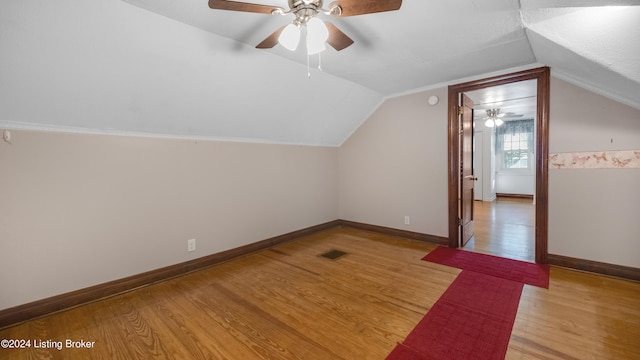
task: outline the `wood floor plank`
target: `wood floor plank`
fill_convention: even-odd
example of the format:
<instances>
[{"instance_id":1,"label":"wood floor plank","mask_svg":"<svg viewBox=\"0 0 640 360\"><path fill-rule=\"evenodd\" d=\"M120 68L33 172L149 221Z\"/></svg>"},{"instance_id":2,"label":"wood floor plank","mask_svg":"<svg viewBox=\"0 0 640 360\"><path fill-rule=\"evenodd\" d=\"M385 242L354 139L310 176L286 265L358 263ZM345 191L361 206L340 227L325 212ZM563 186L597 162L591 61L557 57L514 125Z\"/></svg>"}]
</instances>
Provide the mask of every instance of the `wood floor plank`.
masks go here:
<instances>
[{"instance_id":1,"label":"wood floor plank","mask_svg":"<svg viewBox=\"0 0 640 360\"><path fill-rule=\"evenodd\" d=\"M513 359L519 353L524 360L530 358L559 359L631 359L640 358L640 315L640 284L634 282L559 268L551 267L549 290L525 285L512 335L509 350Z\"/></svg>"},{"instance_id":2,"label":"wood floor plank","mask_svg":"<svg viewBox=\"0 0 640 360\"><path fill-rule=\"evenodd\" d=\"M463 249L477 252L530 262L535 262L535 205L531 199L509 198L499 198L494 201L474 201L474 228L475 234Z\"/></svg>"},{"instance_id":3,"label":"wood floor plank","mask_svg":"<svg viewBox=\"0 0 640 360\"><path fill-rule=\"evenodd\" d=\"M0 338L63 341L67 339L95 341L94 349L0 349L0 359L161 359L168 358L215 359L384 359L398 342L403 340L453 281L461 270L421 260L435 245L349 228L337 227L183 276L2 330ZM640 284L632 282L552 267L549 290L525 286L508 349L507 359L640 359ZM333 249L344 250L346 254L334 261L319 255Z\"/></svg>"}]
</instances>

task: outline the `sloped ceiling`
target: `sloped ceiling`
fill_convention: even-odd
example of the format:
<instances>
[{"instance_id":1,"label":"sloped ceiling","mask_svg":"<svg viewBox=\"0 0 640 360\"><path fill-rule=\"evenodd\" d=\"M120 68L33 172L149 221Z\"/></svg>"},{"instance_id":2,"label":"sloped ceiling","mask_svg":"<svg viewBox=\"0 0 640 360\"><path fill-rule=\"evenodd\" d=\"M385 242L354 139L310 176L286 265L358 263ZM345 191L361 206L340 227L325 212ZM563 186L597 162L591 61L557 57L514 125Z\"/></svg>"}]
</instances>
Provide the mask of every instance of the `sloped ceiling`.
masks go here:
<instances>
[{"instance_id":1,"label":"sloped ceiling","mask_svg":"<svg viewBox=\"0 0 640 360\"><path fill-rule=\"evenodd\" d=\"M291 19L278 16L210 10L206 0L3 0L0 4L0 127L115 133L332 146L339 146L386 98L509 69L549 65L553 74L640 109L640 1L467 0L431 1L405 0L399 11L330 20L356 42L340 53L330 48L320 57L322 71L317 69L319 58L311 56L309 71L303 49L292 53L280 47L260 51L253 46ZM285 0L244 0L250 2L285 6Z\"/></svg>"}]
</instances>

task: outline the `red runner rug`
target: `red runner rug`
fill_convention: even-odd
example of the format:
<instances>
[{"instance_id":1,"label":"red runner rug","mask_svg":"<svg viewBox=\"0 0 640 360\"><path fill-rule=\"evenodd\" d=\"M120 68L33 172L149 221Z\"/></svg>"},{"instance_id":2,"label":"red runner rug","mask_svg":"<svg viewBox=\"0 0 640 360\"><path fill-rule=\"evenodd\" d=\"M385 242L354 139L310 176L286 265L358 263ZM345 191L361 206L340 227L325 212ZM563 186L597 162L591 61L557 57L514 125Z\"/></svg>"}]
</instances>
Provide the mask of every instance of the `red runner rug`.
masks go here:
<instances>
[{"instance_id":1,"label":"red runner rug","mask_svg":"<svg viewBox=\"0 0 640 360\"><path fill-rule=\"evenodd\" d=\"M435 360L504 359L520 299L523 283L474 272L463 270L449 287L408 336L402 344L398 344L386 359L390 360Z\"/></svg>"},{"instance_id":2,"label":"red runner rug","mask_svg":"<svg viewBox=\"0 0 640 360\"><path fill-rule=\"evenodd\" d=\"M507 259L495 256L477 253L444 247L438 247L421 259L428 261L485 274L494 276L544 288L548 288L549 284L549 269L548 265L541 265L522 261Z\"/></svg>"},{"instance_id":3,"label":"red runner rug","mask_svg":"<svg viewBox=\"0 0 640 360\"><path fill-rule=\"evenodd\" d=\"M398 344L388 356L386 360L453 360L457 359L500 360L505 358L524 283L548 288L548 267L535 264L447 248L439 247L422 259L464 269L403 342Z\"/></svg>"}]
</instances>

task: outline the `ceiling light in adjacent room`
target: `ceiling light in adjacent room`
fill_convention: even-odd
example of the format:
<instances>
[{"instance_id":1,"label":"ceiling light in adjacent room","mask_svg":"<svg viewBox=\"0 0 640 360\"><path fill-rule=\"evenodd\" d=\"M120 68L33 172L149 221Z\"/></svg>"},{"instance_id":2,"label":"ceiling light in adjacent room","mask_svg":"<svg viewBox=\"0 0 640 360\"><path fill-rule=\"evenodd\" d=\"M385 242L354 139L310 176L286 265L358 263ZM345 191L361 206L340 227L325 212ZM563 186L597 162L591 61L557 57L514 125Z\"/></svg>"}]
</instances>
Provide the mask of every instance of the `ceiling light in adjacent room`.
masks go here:
<instances>
[{"instance_id":1,"label":"ceiling light in adjacent room","mask_svg":"<svg viewBox=\"0 0 640 360\"><path fill-rule=\"evenodd\" d=\"M487 116L487 120L485 122L485 126L492 128L492 127L501 125L505 122L499 118L505 115L500 113L500 109L487 109L486 112Z\"/></svg>"}]
</instances>

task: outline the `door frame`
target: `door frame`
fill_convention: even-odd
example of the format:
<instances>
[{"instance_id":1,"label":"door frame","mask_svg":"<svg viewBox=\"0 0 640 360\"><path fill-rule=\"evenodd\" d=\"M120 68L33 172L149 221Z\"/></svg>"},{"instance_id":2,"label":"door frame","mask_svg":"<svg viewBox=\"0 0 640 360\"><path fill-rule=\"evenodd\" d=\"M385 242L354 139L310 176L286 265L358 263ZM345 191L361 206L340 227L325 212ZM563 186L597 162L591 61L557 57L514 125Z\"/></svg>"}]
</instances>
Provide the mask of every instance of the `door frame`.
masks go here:
<instances>
[{"instance_id":1,"label":"door frame","mask_svg":"<svg viewBox=\"0 0 640 360\"><path fill-rule=\"evenodd\" d=\"M550 82L550 67L542 67L491 77L449 86L448 91L448 199L449 248L457 248L460 231L458 223L459 205L459 162L460 156L458 103L461 93L479 89L528 80L537 79L537 84L536 149L536 175L535 242L535 259L536 263L546 264L548 252L548 163Z\"/></svg>"}]
</instances>

